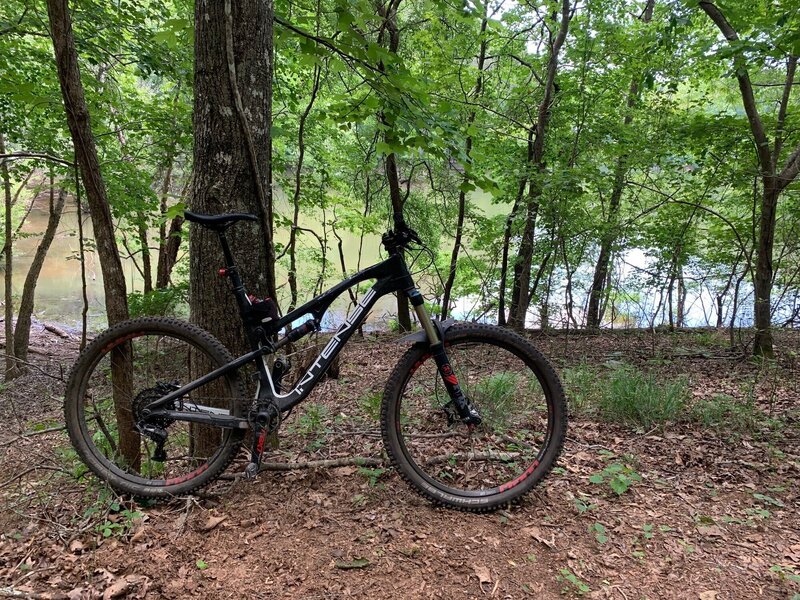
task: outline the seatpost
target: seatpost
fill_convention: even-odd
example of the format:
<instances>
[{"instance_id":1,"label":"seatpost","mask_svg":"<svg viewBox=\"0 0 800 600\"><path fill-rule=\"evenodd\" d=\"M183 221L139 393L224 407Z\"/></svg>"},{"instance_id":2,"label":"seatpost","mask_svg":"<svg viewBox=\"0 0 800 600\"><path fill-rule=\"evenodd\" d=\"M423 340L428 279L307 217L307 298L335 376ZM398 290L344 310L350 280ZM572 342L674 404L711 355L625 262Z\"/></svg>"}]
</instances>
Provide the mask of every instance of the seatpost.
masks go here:
<instances>
[{"instance_id":1,"label":"seatpost","mask_svg":"<svg viewBox=\"0 0 800 600\"><path fill-rule=\"evenodd\" d=\"M243 315L248 305L246 293L242 280L235 265L233 256L225 234L224 230L217 230L226 264L223 274L230 278L233 288L234 293L241 311Z\"/></svg>"}]
</instances>

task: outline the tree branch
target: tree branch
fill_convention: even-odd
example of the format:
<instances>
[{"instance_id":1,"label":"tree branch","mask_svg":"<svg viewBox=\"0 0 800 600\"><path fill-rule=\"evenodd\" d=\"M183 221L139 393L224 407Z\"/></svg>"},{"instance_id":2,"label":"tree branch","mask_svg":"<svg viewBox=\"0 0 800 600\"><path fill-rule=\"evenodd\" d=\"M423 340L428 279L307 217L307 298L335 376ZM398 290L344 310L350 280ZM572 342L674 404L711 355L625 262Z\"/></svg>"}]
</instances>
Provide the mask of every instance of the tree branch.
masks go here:
<instances>
[{"instance_id":1,"label":"tree branch","mask_svg":"<svg viewBox=\"0 0 800 600\"><path fill-rule=\"evenodd\" d=\"M744 106L756 144L758 157L763 176L774 174L768 140L756 104L749 74L741 59L734 59L734 66ZM699 4L702 9L715 24L729 42L739 41L739 36L716 5L711 2L702 0Z\"/></svg>"}]
</instances>

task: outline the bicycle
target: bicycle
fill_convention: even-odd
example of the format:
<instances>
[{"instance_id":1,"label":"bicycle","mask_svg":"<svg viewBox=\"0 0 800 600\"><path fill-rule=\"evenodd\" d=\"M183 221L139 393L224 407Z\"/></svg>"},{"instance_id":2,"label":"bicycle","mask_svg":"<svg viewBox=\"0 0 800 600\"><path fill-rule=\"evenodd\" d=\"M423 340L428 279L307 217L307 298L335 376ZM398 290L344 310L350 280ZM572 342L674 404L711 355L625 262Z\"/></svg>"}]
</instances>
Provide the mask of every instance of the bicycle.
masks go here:
<instances>
[{"instance_id":1,"label":"bicycle","mask_svg":"<svg viewBox=\"0 0 800 600\"><path fill-rule=\"evenodd\" d=\"M461 510L484 512L504 506L526 493L550 471L563 446L567 422L565 398L558 376L543 355L520 335L496 326L432 320L405 261L405 251L413 245L424 247L416 233L395 214L395 228L382 236L388 258L359 272L281 318L273 300L259 301L246 292L224 232L239 221L258 221L254 215L235 213L210 216L186 211L186 220L218 233L226 265L218 272L229 280L252 351L236 358L212 335L193 324L173 318L142 317L117 324L96 337L80 355L69 376L65 399L65 418L72 445L91 471L120 493L151 499L189 494L217 479L235 458L247 431L252 431L250 458L243 475L249 479L257 475L267 436L277 431L283 417L309 394L380 297L391 293L406 294L423 329L399 340L409 346L387 379L381 405L380 428L387 455L400 474L415 490L433 502ZM289 365L277 351L319 329L324 314L339 295L365 280L375 280L303 375L292 386L283 381ZM258 385L252 398L247 398L239 370L254 363ZM301 326L290 328L291 324L310 316Z\"/></svg>"}]
</instances>

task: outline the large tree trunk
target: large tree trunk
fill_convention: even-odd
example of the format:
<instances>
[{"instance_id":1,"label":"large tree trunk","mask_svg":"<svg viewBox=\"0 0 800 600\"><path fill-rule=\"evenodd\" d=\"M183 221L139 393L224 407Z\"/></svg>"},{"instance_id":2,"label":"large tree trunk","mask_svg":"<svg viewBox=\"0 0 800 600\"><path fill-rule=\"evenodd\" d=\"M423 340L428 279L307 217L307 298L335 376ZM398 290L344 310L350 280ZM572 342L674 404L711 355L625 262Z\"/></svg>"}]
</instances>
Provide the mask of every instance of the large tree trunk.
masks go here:
<instances>
[{"instance_id":1,"label":"large tree trunk","mask_svg":"<svg viewBox=\"0 0 800 600\"><path fill-rule=\"evenodd\" d=\"M195 92L193 122L195 140L194 151L194 177L190 203L193 211L212 214L234 211L261 214L266 210L268 223L262 230L250 223L238 223L227 232L244 282L253 293L274 296L274 251L271 226L271 100L273 3L268 0L245 0L234 3L229 23L234 63L229 60L227 48L225 1L197 0L195 7ZM218 277L217 270L225 264L216 233L195 225L190 228L190 320L210 331L235 353L248 349L238 316L238 308L227 283ZM230 67L236 71L236 90L232 86L229 74ZM259 186L268 196L266 206L261 204ZM245 120L237 107L236 96L240 96ZM247 149L254 146L257 152L255 162Z\"/></svg>"},{"instance_id":2,"label":"large tree trunk","mask_svg":"<svg viewBox=\"0 0 800 600\"><path fill-rule=\"evenodd\" d=\"M35 290L43 264L56 233L64 206L67 192L63 189L59 191L57 201L54 197L52 175L49 208L49 217L47 227L36 251L25 281L16 322L13 343L13 352L19 364L15 368L15 376L23 374L26 370L26 366L32 314L34 306ZM7 347L7 352L10 352L10 343Z\"/></svg>"},{"instance_id":3,"label":"large tree trunk","mask_svg":"<svg viewBox=\"0 0 800 600\"><path fill-rule=\"evenodd\" d=\"M15 368L15 362L13 358L13 301L12 292L13 274L12 249L13 239L11 214L12 208L12 201L10 177L6 161L1 161L0 166L0 175L2 179L4 191L4 206L5 210L4 227L5 240L3 250L5 258L5 270L4 277L5 287L4 300L5 304L4 315L4 326L6 343L5 374L6 379L13 375ZM0 131L0 154L5 154L5 137Z\"/></svg>"}]
</instances>

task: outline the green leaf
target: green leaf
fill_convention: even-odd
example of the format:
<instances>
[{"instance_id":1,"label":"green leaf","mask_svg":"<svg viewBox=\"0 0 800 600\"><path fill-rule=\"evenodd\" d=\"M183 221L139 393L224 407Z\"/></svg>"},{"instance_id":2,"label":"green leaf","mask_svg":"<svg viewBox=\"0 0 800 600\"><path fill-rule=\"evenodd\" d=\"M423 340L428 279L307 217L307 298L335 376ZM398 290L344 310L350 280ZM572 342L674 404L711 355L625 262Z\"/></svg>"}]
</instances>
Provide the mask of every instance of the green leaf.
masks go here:
<instances>
[{"instance_id":1,"label":"green leaf","mask_svg":"<svg viewBox=\"0 0 800 600\"><path fill-rule=\"evenodd\" d=\"M609 481L609 485L614 492L618 495L622 494L629 489L629 485L628 480L623 476L618 476Z\"/></svg>"},{"instance_id":2,"label":"green leaf","mask_svg":"<svg viewBox=\"0 0 800 600\"><path fill-rule=\"evenodd\" d=\"M346 561L337 561L334 566L339 569L347 570L352 569L359 569L367 567L370 563L369 559L363 558L356 558L353 560L348 562Z\"/></svg>"},{"instance_id":3,"label":"green leaf","mask_svg":"<svg viewBox=\"0 0 800 600\"><path fill-rule=\"evenodd\" d=\"M603 476L599 473L596 473L591 476L590 475L589 481L594 484L602 484L604 480Z\"/></svg>"},{"instance_id":4,"label":"green leaf","mask_svg":"<svg viewBox=\"0 0 800 600\"><path fill-rule=\"evenodd\" d=\"M196 566L198 570L203 570L207 569L209 565L203 560L199 558L196 562Z\"/></svg>"}]
</instances>

